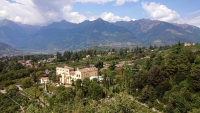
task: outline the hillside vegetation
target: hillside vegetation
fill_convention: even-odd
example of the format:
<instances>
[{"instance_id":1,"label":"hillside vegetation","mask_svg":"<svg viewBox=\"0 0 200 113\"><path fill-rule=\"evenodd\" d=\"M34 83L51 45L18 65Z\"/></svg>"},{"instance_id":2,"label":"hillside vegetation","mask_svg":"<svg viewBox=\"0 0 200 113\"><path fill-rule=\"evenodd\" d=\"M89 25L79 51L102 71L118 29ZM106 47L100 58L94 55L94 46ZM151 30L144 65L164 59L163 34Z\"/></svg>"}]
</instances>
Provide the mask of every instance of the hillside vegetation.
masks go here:
<instances>
[{"instance_id":1,"label":"hillside vegetation","mask_svg":"<svg viewBox=\"0 0 200 113\"><path fill-rule=\"evenodd\" d=\"M53 55L35 55L19 56L13 57L8 60L2 58L0 62L0 88L6 90L7 93L1 94L0 104L1 103L0 110L4 112L13 112L25 110L27 112L74 112L79 113L86 112L90 113L99 112L120 112L124 113L145 112L158 112L175 113L200 112L200 55L199 44L192 46L185 46L179 42L171 46L160 46L162 47L150 46L149 48L143 47L136 47L132 49L125 48L117 49L110 49L107 51L103 51L99 48L98 52L94 47L88 49L74 52L68 51L61 53L57 52L57 59L55 59L51 62L38 63L38 61L50 58ZM59 81L58 75L56 77L55 67L67 65L76 68L90 67L92 63L94 65L99 69L99 75L104 78L102 82L100 82L96 79L90 80L88 77L83 80L77 79L72 85L72 87L66 87L62 85L56 86ZM47 75L53 83L47 83L47 90L44 89L44 84L38 84L39 78L44 76L44 71L47 69L51 72ZM24 67L17 61L22 59L26 60L31 59L35 67ZM19 104L14 104L10 98L11 98ZM16 84L21 86L23 90L19 89ZM90 55L90 58L86 58L86 55Z\"/></svg>"}]
</instances>

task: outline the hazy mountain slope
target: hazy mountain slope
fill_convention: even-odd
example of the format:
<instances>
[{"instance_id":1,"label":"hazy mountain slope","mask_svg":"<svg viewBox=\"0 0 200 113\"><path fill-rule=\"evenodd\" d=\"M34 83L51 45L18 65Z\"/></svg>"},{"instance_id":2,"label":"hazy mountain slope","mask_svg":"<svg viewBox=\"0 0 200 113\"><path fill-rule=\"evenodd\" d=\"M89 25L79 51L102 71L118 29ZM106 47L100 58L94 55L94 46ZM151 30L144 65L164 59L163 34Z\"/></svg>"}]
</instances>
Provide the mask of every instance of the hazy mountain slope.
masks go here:
<instances>
[{"instance_id":1,"label":"hazy mountain slope","mask_svg":"<svg viewBox=\"0 0 200 113\"><path fill-rule=\"evenodd\" d=\"M27 34L25 35L30 35L35 33L42 27L40 26L35 26L23 24L17 23L21 28L22 26L23 31Z\"/></svg>"},{"instance_id":2,"label":"hazy mountain slope","mask_svg":"<svg viewBox=\"0 0 200 113\"><path fill-rule=\"evenodd\" d=\"M48 50L46 49L57 50L62 50L67 49L71 50L80 49L94 45L103 45L118 42L127 42L138 43L138 41L136 40L134 35L128 30L122 27L117 26L105 21L101 19L98 19L94 21L85 21L79 24L74 24L66 23L65 21L61 21L60 23L54 23L44 27L32 36L29 40L29 46L31 46L31 48L37 49L41 49ZM67 26L63 26L63 22L64 22L68 25Z\"/></svg>"},{"instance_id":3,"label":"hazy mountain slope","mask_svg":"<svg viewBox=\"0 0 200 113\"><path fill-rule=\"evenodd\" d=\"M127 22L117 22L113 24L124 27L131 31L132 33L136 35L137 39L142 42L142 44L146 45L147 46L151 44L156 45L170 45L176 43L178 42L176 41L187 42L195 42L199 43L200 41L200 29L197 27L192 26L188 25L176 24L169 23L155 20L141 19L139 20Z\"/></svg>"},{"instance_id":4,"label":"hazy mountain slope","mask_svg":"<svg viewBox=\"0 0 200 113\"><path fill-rule=\"evenodd\" d=\"M138 37L140 37L140 35L150 30L154 27L161 23L160 21L154 20L144 19L140 19L140 20L125 22L127 21L122 21L116 22L113 24L124 27L129 30L133 33Z\"/></svg>"},{"instance_id":5,"label":"hazy mountain slope","mask_svg":"<svg viewBox=\"0 0 200 113\"><path fill-rule=\"evenodd\" d=\"M16 49L10 45L6 44L7 43L0 42L0 55L6 54L9 55L13 55L20 54L23 52Z\"/></svg>"},{"instance_id":6,"label":"hazy mountain slope","mask_svg":"<svg viewBox=\"0 0 200 113\"><path fill-rule=\"evenodd\" d=\"M181 24L169 23L155 20L143 19L127 22L122 21L113 23L110 23L101 19L99 19L92 21L85 21L81 23L77 24L71 23L64 20L60 22L55 22L46 26L41 27L39 26L26 25L13 22L9 20L5 19L5 20L0 21L0 41L11 45L18 48L22 49L47 51L47 50L51 51L74 50L86 48L92 46L104 45L114 47L134 47L135 45L144 46L149 46L150 44L157 45L170 45L176 43L180 40L181 42L185 42L200 43L200 28L193 26L185 24Z\"/></svg>"},{"instance_id":7,"label":"hazy mountain slope","mask_svg":"<svg viewBox=\"0 0 200 113\"><path fill-rule=\"evenodd\" d=\"M23 39L27 38L26 34L22 28L20 26L13 22L9 20L4 20L0 22L0 41L7 43L12 45L19 46L21 41L23 41Z\"/></svg>"},{"instance_id":8,"label":"hazy mountain slope","mask_svg":"<svg viewBox=\"0 0 200 113\"><path fill-rule=\"evenodd\" d=\"M1 21L0 22L0 41L7 43L16 47L24 47L22 46L26 43L25 41L28 37L29 34L32 34L36 32L39 28L38 26L34 26L21 24L10 21L10 20L5 19Z\"/></svg>"}]
</instances>

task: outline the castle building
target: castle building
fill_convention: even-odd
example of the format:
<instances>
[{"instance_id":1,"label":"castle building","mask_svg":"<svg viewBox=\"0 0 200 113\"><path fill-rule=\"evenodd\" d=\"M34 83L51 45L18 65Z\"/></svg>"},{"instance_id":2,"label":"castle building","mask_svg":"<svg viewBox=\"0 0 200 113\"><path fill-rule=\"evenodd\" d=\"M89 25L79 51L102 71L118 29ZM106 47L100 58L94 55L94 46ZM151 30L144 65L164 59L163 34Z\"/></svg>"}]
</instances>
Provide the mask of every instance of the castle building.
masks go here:
<instances>
[{"instance_id":1,"label":"castle building","mask_svg":"<svg viewBox=\"0 0 200 113\"><path fill-rule=\"evenodd\" d=\"M66 66L62 67L56 67L56 75L59 76L60 83L65 84L72 84L72 82L78 80L76 79L80 79L82 80L87 77L96 76L98 75L98 69L95 67L86 68L80 69L77 68L76 70L73 68Z\"/></svg>"}]
</instances>

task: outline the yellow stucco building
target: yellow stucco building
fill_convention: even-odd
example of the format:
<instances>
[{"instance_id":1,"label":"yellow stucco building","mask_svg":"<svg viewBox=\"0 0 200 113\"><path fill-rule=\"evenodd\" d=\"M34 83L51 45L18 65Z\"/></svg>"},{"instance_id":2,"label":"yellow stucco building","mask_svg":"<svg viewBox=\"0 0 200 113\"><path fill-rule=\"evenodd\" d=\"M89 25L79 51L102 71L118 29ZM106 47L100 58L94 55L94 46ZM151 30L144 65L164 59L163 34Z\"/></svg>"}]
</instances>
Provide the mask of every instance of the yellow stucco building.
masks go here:
<instances>
[{"instance_id":1,"label":"yellow stucco building","mask_svg":"<svg viewBox=\"0 0 200 113\"><path fill-rule=\"evenodd\" d=\"M72 84L72 82L78 80L76 79L80 79L82 80L87 77L96 76L98 75L98 69L96 67L92 67L88 68L78 69L78 68L76 69L66 66L62 67L56 67L56 75L59 76L60 83L65 84Z\"/></svg>"}]
</instances>

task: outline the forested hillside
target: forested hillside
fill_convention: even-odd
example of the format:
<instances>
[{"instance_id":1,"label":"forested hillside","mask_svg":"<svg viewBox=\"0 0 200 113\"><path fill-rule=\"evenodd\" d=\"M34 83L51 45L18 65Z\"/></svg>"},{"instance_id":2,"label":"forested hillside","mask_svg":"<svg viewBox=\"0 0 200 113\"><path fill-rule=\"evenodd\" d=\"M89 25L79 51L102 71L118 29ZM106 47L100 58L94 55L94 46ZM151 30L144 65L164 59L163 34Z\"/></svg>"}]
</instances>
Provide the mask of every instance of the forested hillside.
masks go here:
<instances>
[{"instance_id":1,"label":"forested hillside","mask_svg":"<svg viewBox=\"0 0 200 113\"><path fill-rule=\"evenodd\" d=\"M74 112L78 113L87 112L91 113L98 112L121 112L125 113L140 112L158 112L175 113L200 112L200 53L199 44L191 46L186 46L179 42L172 46L163 46L159 47L153 46L147 47L136 47L132 49L125 48L117 49L109 49L108 51L104 51L98 48L98 50L94 47L86 50L76 51L77 52L66 51L62 53L57 52L56 58L51 62L40 62L52 57L52 55L34 55L20 56L9 58L2 58L0 62L0 82L1 92L3 89L7 93L2 93L0 101L1 105L0 110L4 112L14 112L18 111L35 112ZM83 80L78 79L73 83L71 87L64 87L64 85L57 86L59 82L59 76L56 76L55 67L66 65L75 68L89 67L92 65L96 66L99 70L99 76L103 77L103 82L96 79L90 80L88 77ZM44 76L51 80L47 85L45 90L44 84L38 84L41 77L43 77L46 69L50 70L50 73ZM17 61L22 60L32 60L32 67L25 67ZM90 55L90 57L86 59L86 55ZM15 85L20 85L21 89ZM18 104L14 103L13 100L17 102Z\"/></svg>"}]
</instances>

